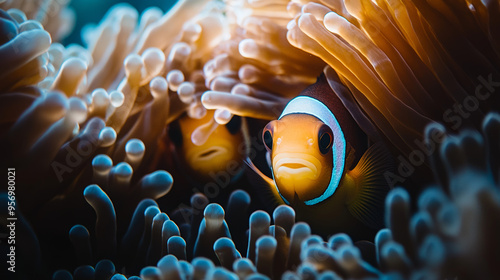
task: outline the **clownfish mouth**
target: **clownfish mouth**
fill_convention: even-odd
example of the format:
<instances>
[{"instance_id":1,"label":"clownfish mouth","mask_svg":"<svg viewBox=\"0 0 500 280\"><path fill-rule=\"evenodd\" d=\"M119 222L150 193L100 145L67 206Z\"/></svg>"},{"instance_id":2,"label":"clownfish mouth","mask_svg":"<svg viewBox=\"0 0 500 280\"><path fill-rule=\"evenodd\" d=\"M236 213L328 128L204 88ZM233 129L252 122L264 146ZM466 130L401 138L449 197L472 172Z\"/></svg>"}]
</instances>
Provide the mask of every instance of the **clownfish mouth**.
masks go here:
<instances>
[{"instance_id":1,"label":"clownfish mouth","mask_svg":"<svg viewBox=\"0 0 500 280\"><path fill-rule=\"evenodd\" d=\"M280 153L273 158L273 167L276 180L277 179L303 179L316 180L321 172L321 165L320 161L313 156L308 154L300 153Z\"/></svg>"},{"instance_id":2,"label":"clownfish mouth","mask_svg":"<svg viewBox=\"0 0 500 280\"><path fill-rule=\"evenodd\" d=\"M228 149L224 147L218 146L213 146L211 147L197 152L193 157L194 160L205 161L213 160L215 158L226 155L228 153Z\"/></svg>"}]
</instances>

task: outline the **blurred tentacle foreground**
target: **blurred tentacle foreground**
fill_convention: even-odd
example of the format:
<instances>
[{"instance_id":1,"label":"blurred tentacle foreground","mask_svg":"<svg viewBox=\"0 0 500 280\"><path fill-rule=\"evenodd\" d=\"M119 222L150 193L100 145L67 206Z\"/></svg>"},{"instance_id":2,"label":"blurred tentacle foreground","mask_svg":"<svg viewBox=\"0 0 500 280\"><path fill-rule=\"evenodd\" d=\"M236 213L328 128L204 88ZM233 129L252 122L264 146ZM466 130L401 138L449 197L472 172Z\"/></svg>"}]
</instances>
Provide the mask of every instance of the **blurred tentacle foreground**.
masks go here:
<instances>
[{"instance_id":1,"label":"blurred tentacle foreground","mask_svg":"<svg viewBox=\"0 0 500 280\"><path fill-rule=\"evenodd\" d=\"M498 272L500 224L500 103L497 90L500 66L499 1L447 1L325 0L318 3L302 0L242 1L179 0L168 13L152 6L141 13L128 4L114 5L99 23L86 26L82 32L84 46L59 44L72 28L74 14L66 0L0 0L0 166L9 183L0 193L0 249L6 267L0 279L211 279L496 279ZM241 172L245 156L257 165L290 172L296 165L265 149L275 150L286 137L306 135L305 146L315 147L333 166L323 174L326 185L311 184L312 193L276 186L271 178L274 198L285 199L292 203L271 208L251 172ZM287 105L297 104L297 96L320 77L326 90L323 101L342 105L342 114L331 111L341 130L323 126L309 113L313 126L297 122ZM322 206L322 193L328 193L332 178L347 178L344 195L334 205L370 227L372 232L348 229L349 223ZM279 133L264 123L279 118L284 112L289 129ZM305 202L326 210L301 217ZM394 156L398 165L387 178L385 159ZM382 189L364 188L366 182L379 182L381 177L387 180ZM215 195L207 190L214 186L226 189L228 198ZM393 153L375 152L375 142L384 142ZM312 178L321 164L300 170ZM345 134L345 150L331 150L333 145L341 146ZM203 186L194 189L189 183L195 181ZM183 165L173 160L184 155ZM365 211L375 204L376 211Z\"/></svg>"}]
</instances>

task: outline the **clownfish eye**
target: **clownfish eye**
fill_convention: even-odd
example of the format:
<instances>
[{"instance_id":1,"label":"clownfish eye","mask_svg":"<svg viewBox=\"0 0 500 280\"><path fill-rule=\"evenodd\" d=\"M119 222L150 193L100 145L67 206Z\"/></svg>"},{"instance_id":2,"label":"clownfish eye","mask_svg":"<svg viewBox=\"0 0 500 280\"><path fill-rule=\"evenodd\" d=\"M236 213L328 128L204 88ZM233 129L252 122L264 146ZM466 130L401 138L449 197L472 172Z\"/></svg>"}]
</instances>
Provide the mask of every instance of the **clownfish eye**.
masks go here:
<instances>
[{"instance_id":1,"label":"clownfish eye","mask_svg":"<svg viewBox=\"0 0 500 280\"><path fill-rule=\"evenodd\" d=\"M182 132L179 122L180 121L175 121L171 123L168 129L168 132L169 138L173 143L175 146L180 147L181 147L183 143L183 139Z\"/></svg>"},{"instance_id":2,"label":"clownfish eye","mask_svg":"<svg viewBox=\"0 0 500 280\"><path fill-rule=\"evenodd\" d=\"M277 122L276 120L273 120L266 125L263 131L262 138L263 142L265 146L268 151L271 151L273 147L273 136L275 128L276 128Z\"/></svg>"},{"instance_id":3,"label":"clownfish eye","mask_svg":"<svg viewBox=\"0 0 500 280\"><path fill-rule=\"evenodd\" d=\"M266 130L263 135L263 141L265 145L268 150L272 150L273 142L273 138L271 133L270 130Z\"/></svg>"},{"instance_id":4,"label":"clownfish eye","mask_svg":"<svg viewBox=\"0 0 500 280\"><path fill-rule=\"evenodd\" d=\"M333 140L333 135L330 128L328 126L324 125L319 131L318 136L319 141L318 142L319 149L322 154L324 154L328 153L332 146Z\"/></svg>"},{"instance_id":5,"label":"clownfish eye","mask_svg":"<svg viewBox=\"0 0 500 280\"><path fill-rule=\"evenodd\" d=\"M236 134L240 131L242 123L241 117L239 116L233 116L231 120L225 125L226 129L232 134Z\"/></svg>"}]
</instances>

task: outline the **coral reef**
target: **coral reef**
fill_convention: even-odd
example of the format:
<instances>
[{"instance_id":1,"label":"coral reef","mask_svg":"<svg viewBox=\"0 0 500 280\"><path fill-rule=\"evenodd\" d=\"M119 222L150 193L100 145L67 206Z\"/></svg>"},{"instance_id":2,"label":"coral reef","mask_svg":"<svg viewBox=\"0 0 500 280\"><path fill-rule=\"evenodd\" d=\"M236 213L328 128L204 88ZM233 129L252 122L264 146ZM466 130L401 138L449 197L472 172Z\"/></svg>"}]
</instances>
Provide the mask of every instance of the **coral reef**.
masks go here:
<instances>
[{"instance_id":1,"label":"coral reef","mask_svg":"<svg viewBox=\"0 0 500 280\"><path fill-rule=\"evenodd\" d=\"M99 24L85 26L82 32L84 46L59 44L73 27L74 14L66 0L0 0L0 167L10 172L9 187L0 191L1 262L15 264L15 273L3 268L1 279L455 279L496 279L498 274L500 223L500 103L496 91L499 68L498 1L437 1L331 0L317 1L180 0L166 13L153 7L140 14L129 4L114 5ZM399 164L389 178L379 170L392 187L375 214L384 218L384 228L362 240L354 234L348 235L345 225L325 210L320 217L300 217L295 205L270 205L252 171L242 163L245 157L266 168L272 163L261 137L265 122L278 118L288 102L323 74L329 87L372 143L381 140L388 145ZM204 175L186 170L202 163L195 158L179 164L182 148L221 145L216 139L229 139L235 156L204 165ZM8 254L11 248L6 237L13 232L9 218L15 217L15 262ZM336 224L336 232L318 232L320 225ZM208 150L200 154L211 156L219 150ZM354 144L360 154L367 148Z\"/></svg>"}]
</instances>

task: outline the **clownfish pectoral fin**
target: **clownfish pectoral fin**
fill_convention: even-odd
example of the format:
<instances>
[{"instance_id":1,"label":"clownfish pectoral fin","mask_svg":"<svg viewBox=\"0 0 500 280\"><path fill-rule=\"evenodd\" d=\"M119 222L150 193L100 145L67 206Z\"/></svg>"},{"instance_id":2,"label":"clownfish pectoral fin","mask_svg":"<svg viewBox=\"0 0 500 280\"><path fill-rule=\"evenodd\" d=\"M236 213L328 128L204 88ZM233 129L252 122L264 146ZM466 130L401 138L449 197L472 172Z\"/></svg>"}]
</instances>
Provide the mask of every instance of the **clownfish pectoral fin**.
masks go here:
<instances>
[{"instance_id":1,"label":"clownfish pectoral fin","mask_svg":"<svg viewBox=\"0 0 500 280\"><path fill-rule=\"evenodd\" d=\"M351 215L367 226L374 229L379 229L383 227L384 219L384 212L385 198L390 188L388 183L385 179L384 175L386 171L392 170L393 166L393 161L392 156L382 143L378 143L371 146L363 155L354 169L349 171L349 175L354 179L356 186L352 186L353 190L348 203L347 207Z\"/></svg>"},{"instance_id":2,"label":"clownfish pectoral fin","mask_svg":"<svg viewBox=\"0 0 500 280\"><path fill-rule=\"evenodd\" d=\"M273 208L277 206L285 203L278 192L273 179L267 176L258 169L248 157L244 160L245 164L252 170L249 172L250 180L254 180L254 185L257 189L259 193L260 193L264 203L270 203Z\"/></svg>"}]
</instances>

